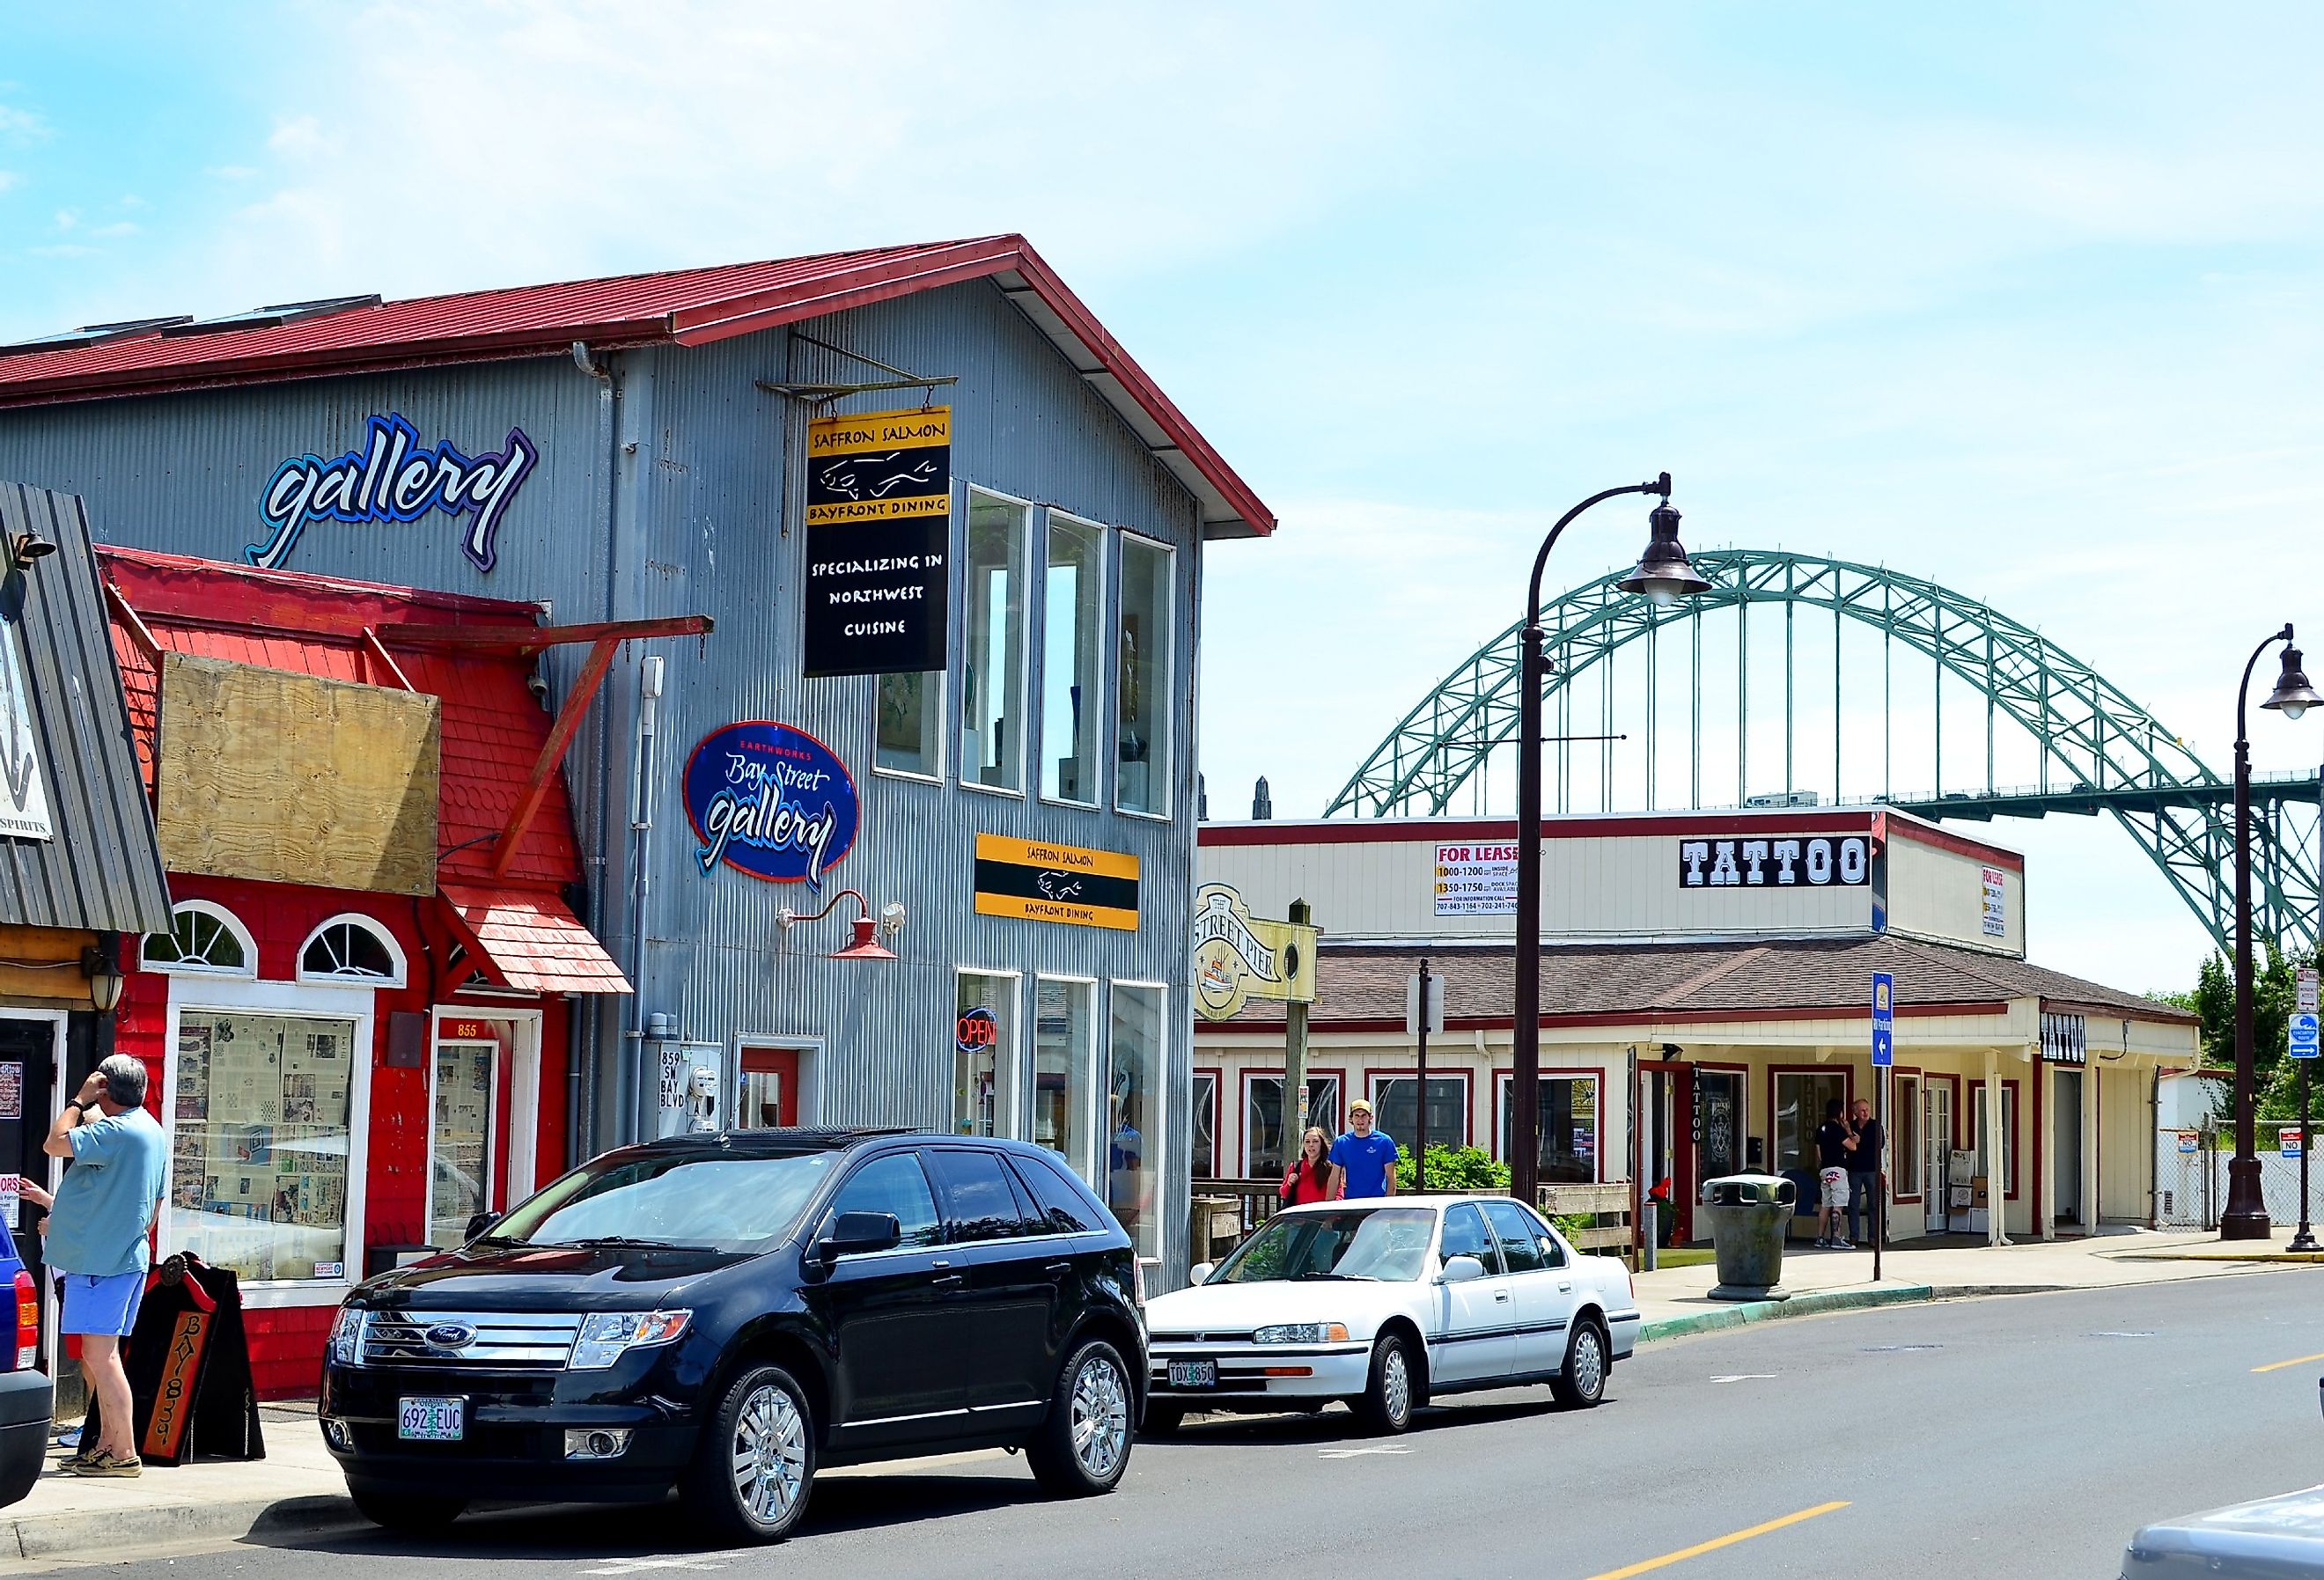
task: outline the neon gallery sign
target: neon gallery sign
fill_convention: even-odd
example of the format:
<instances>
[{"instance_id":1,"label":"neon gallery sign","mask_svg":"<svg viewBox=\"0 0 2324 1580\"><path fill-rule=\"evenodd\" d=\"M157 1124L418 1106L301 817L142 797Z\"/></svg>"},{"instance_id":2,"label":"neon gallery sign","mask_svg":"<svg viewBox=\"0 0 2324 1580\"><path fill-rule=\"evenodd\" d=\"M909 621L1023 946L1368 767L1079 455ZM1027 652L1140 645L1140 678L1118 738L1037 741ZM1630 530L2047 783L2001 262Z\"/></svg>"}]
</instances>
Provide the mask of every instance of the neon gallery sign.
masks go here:
<instances>
[{"instance_id":1,"label":"neon gallery sign","mask_svg":"<svg viewBox=\"0 0 2324 1580\"><path fill-rule=\"evenodd\" d=\"M1864 834L1705 839L1682 838L1679 843L1679 886L1683 889L1751 887L1858 887L1869 883L1871 841Z\"/></svg>"},{"instance_id":2,"label":"neon gallery sign","mask_svg":"<svg viewBox=\"0 0 2324 1580\"><path fill-rule=\"evenodd\" d=\"M367 417L364 445L329 460L309 454L281 461L261 494L260 516L269 536L243 551L247 563L263 568L280 568L300 541L308 524L319 522L409 524L434 512L471 518L460 544L463 554L481 571L491 572L496 562L496 534L505 512L539 458L537 448L520 428L511 428L503 451L466 456L447 440L423 446L418 429L398 412Z\"/></svg>"}]
</instances>

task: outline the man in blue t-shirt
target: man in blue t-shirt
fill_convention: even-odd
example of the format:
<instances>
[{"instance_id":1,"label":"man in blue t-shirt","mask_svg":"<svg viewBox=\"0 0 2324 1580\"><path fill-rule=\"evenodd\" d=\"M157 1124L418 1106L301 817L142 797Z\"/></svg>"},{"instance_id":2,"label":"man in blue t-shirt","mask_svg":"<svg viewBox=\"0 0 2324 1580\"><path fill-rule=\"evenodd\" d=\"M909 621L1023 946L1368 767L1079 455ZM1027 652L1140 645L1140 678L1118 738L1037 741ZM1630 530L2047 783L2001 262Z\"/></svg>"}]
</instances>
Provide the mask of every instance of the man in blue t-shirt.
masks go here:
<instances>
[{"instance_id":1,"label":"man in blue t-shirt","mask_svg":"<svg viewBox=\"0 0 2324 1580\"><path fill-rule=\"evenodd\" d=\"M1396 1187L1395 1165L1398 1157L1397 1144L1383 1132L1375 1130L1372 1105L1361 1098L1349 1104L1350 1130L1333 1141L1328 1159L1340 1173L1341 1186L1336 1195L1349 1198L1394 1196Z\"/></svg>"}]
</instances>

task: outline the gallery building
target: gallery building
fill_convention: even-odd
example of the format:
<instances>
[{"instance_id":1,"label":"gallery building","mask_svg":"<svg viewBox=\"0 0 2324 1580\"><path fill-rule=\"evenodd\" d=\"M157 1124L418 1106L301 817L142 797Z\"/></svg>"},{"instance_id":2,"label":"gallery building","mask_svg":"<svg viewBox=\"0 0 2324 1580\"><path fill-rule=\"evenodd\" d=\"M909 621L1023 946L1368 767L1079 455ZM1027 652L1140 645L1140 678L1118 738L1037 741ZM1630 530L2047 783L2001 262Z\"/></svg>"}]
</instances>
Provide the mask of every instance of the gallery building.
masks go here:
<instances>
[{"instance_id":1,"label":"gallery building","mask_svg":"<svg viewBox=\"0 0 2324 1580\"><path fill-rule=\"evenodd\" d=\"M2043 1235L2108 1222L2148 1224L2153 1215L2153 1107L2158 1072L2194 1062L2195 1019L2149 1000L2030 965L2025 958L2027 880L2023 856L1886 808L1559 817L1544 821L1539 1177L1545 1183L1628 1182L1641 1194L1667 1181L1682 1241L1708 1235L1692 1207L1702 1180L1747 1169L1794 1173L1814 1195L1814 1132L1828 1102L1876 1096L1871 1042L1874 974L1894 977L1894 1056L1888 1091L1890 1233ZM1306 1059L1310 1122L1334 1130L1353 1096L1369 1096L1389 1134L1406 1141L1425 1100L1428 1139L1509 1155L1516 823L1508 818L1214 823L1201 830L1200 879L1234 888L1253 916L1279 917L1304 898L1323 931ZM1198 1023L1193 1089L1197 1174L1270 1178L1283 1168L1284 1006L1254 999L1229 1021ZM1424 960L1445 982L1444 1031L1431 1039L1425 1097L1406 1016L1407 983ZM1953 1191L1956 1153L1969 1178L1987 1183Z\"/></svg>"},{"instance_id":2,"label":"gallery building","mask_svg":"<svg viewBox=\"0 0 2324 1580\"><path fill-rule=\"evenodd\" d=\"M532 1167L685 1123L894 1124L1017 1136L1054 1145L1107 1194L1161 1274L1182 1267L1191 1069L1187 944L1196 809L1193 681L1204 556L1215 541L1270 532L1273 515L1021 237L1002 237L391 302L363 297L88 328L0 350L0 473L81 495L100 541L164 555L171 597L281 571L369 585L349 598L484 599L579 639L514 652L540 698L534 728L560 730L574 864L563 901L628 984L539 988L538 1065L484 1037L530 1086L493 1086L502 1134L534 1137ZM350 1044L370 1066L375 1150L381 1093L430 1078L447 1022L491 1021L439 953L422 993L420 933L466 947L497 993L483 928L451 892L504 854L491 842L455 854L448 776L438 905L413 928L410 893L356 904L403 956L373 1010L434 1017L418 1068L395 1066L374 1022ZM392 1210L370 1201L359 1237L311 1259L309 1285L355 1279L374 1252L447 1238L449 1217L423 1204L429 1107L413 1104L393 1142L410 1173ZM179 898L232 912L262 983L298 987L319 916L273 914L189 882ZM329 678L392 692L395 677L337 629ZM314 644L272 651L261 639L232 661L307 673ZM600 642L587 633L687 620L697 633Z\"/></svg>"}]
</instances>

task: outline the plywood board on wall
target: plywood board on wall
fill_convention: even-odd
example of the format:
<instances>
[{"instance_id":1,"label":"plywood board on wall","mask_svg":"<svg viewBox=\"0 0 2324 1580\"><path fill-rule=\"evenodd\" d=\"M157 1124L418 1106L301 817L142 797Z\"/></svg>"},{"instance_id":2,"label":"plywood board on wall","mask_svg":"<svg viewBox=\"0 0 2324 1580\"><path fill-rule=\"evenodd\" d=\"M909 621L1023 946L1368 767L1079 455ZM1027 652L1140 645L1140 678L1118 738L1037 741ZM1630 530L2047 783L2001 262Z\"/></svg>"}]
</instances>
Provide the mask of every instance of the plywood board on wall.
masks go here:
<instances>
[{"instance_id":1,"label":"plywood board on wall","mask_svg":"<svg viewBox=\"0 0 2324 1580\"><path fill-rule=\"evenodd\" d=\"M440 772L438 698L430 696L171 652L162 661L157 781L157 819L163 858L171 872L419 895L434 892Z\"/></svg>"}]
</instances>

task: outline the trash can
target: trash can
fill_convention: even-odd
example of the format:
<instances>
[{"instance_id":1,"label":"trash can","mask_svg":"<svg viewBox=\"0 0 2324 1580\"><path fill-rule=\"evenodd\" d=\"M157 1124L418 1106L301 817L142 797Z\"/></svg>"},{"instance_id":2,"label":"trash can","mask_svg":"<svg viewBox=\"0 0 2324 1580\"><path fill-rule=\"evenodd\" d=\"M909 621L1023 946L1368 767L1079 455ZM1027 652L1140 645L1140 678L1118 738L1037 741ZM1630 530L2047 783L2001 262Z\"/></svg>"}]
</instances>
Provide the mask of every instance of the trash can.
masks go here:
<instances>
[{"instance_id":1,"label":"trash can","mask_svg":"<svg viewBox=\"0 0 2324 1580\"><path fill-rule=\"evenodd\" d=\"M1702 1187L1702 1204L1712 1231L1719 1282L1708 1294L1715 1300L1778 1300L1789 1298L1780 1286L1785 1232L1798 1197L1794 1182L1780 1176L1747 1173L1711 1179Z\"/></svg>"}]
</instances>

